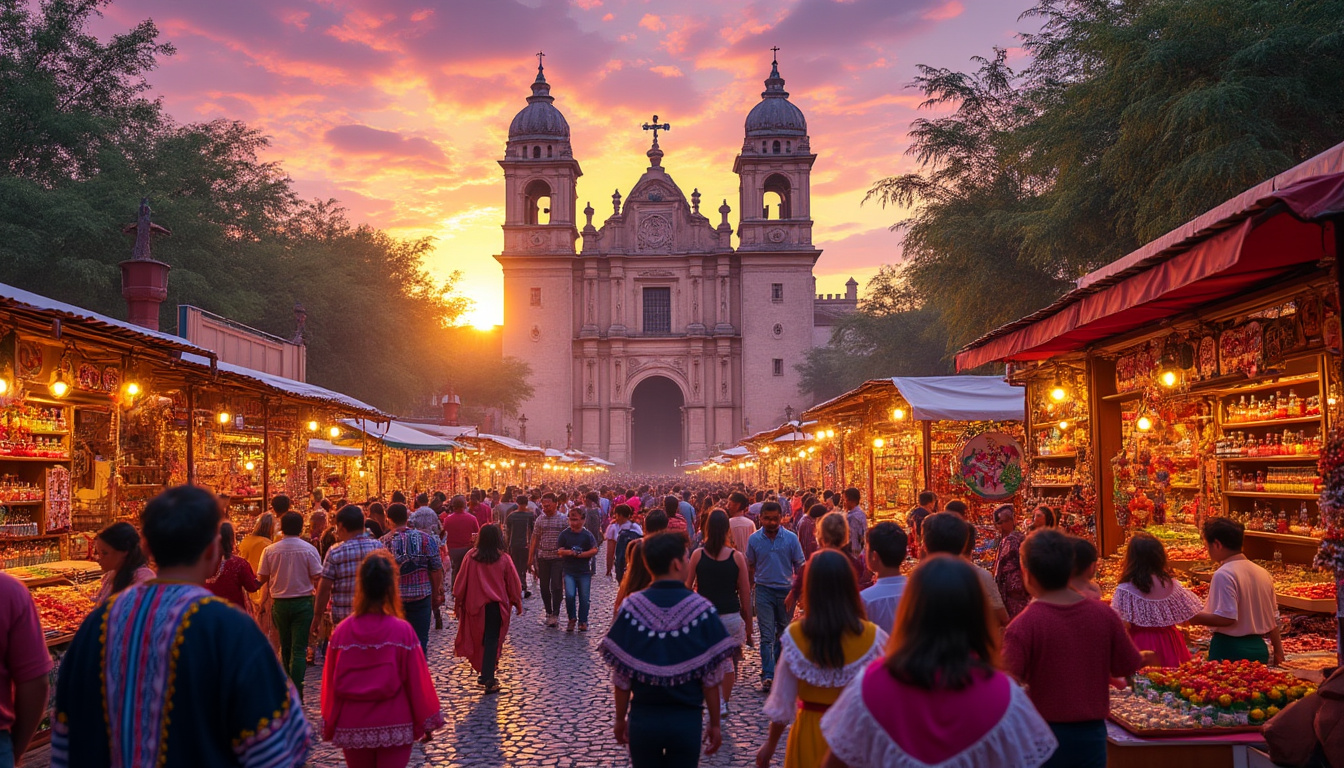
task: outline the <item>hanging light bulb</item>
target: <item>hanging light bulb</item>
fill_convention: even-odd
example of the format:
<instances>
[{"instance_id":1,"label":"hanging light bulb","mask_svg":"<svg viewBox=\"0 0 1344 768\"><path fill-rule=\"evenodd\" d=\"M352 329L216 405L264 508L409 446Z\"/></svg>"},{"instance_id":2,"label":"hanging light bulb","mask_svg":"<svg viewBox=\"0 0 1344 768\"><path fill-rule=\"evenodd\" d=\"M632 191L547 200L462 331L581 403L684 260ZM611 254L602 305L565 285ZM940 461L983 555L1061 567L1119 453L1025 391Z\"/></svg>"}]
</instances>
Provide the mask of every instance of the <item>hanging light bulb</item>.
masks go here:
<instances>
[{"instance_id":1,"label":"hanging light bulb","mask_svg":"<svg viewBox=\"0 0 1344 768\"><path fill-rule=\"evenodd\" d=\"M1136 422L1136 426L1140 432L1145 432L1150 431L1153 426L1152 420L1146 415L1141 415Z\"/></svg>"},{"instance_id":2,"label":"hanging light bulb","mask_svg":"<svg viewBox=\"0 0 1344 768\"><path fill-rule=\"evenodd\" d=\"M128 397L133 398L138 396L141 394L142 390L139 384L133 381L127 383L125 386L125 392Z\"/></svg>"},{"instance_id":3,"label":"hanging light bulb","mask_svg":"<svg viewBox=\"0 0 1344 768\"><path fill-rule=\"evenodd\" d=\"M877 448L882 448L886 444L884 439L880 437L873 439L873 446Z\"/></svg>"},{"instance_id":4,"label":"hanging light bulb","mask_svg":"<svg viewBox=\"0 0 1344 768\"><path fill-rule=\"evenodd\" d=\"M1179 379L1177 372L1173 369L1166 369L1161 372L1159 376L1159 381L1164 387L1169 388L1175 387Z\"/></svg>"},{"instance_id":5,"label":"hanging light bulb","mask_svg":"<svg viewBox=\"0 0 1344 768\"><path fill-rule=\"evenodd\" d=\"M63 373L58 372L55 379L49 384L49 391L52 396L56 398L63 398L68 394L70 387L68 382L65 378Z\"/></svg>"},{"instance_id":6,"label":"hanging light bulb","mask_svg":"<svg viewBox=\"0 0 1344 768\"><path fill-rule=\"evenodd\" d=\"M336 426L329 427L328 433L331 438L336 438L340 436L341 432L340 428Z\"/></svg>"},{"instance_id":7,"label":"hanging light bulb","mask_svg":"<svg viewBox=\"0 0 1344 768\"><path fill-rule=\"evenodd\" d=\"M4 378L0 378L0 396L6 395L10 387L8 379Z\"/></svg>"},{"instance_id":8,"label":"hanging light bulb","mask_svg":"<svg viewBox=\"0 0 1344 768\"><path fill-rule=\"evenodd\" d=\"M319 428L319 423L315 420L311 420L307 422L307 427L308 431L313 432L317 432Z\"/></svg>"},{"instance_id":9,"label":"hanging light bulb","mask_svg":"<svg viewBox=\"0 0 1344 768\"><path fill-rule=\"evenodd\" d=\"M226 411L222 411L217 414L217 420L221 425L228 424L232 419L232 415Z\"/></svg>"},{"instance_id":10,"label":"hanging light bulb","mask_svg":"<svg viewBox=\"0 0 1344 768\"><path fill-rule=\"evenodd\" d=\"M1058 427L1061 431L1065 431L1069 429L1071 425L1069 421L1065 420L1059 421Z\"/></svg>"},{"instance_id":11,"label":"hanging light bulb","mask_svg":"<svg viewBox=\"0 0 1344 768\"><path fill-rule=\"evenodd\" d=\"M253 471L255 468L255 462L249 460L249 461L245 462L244 466L245 470L249 471Z\"/></svg>"},{"instance_id":12,"label":"hanging light bulb","mask_svg":"<svg viewBox=\"0 0 1344 768\"><path fill-rule=\"evenodd\" d=\"M1063 402L1068 396L1068 392L1057 371L1052 385L1048 393L1051 400L1058 402Z\"/></svg>"},{"instance_id":13,"label":"hanging light bulb","mask_svg":"<svg viewBox=\"0 0 1344 768\"><path fill-rule=\"evenodd\" d=\"M900 421L904 419L906 414L905 410L899 407L894 409L892 413L892 417L894 421Z\"/></svg>"}]
</instances>

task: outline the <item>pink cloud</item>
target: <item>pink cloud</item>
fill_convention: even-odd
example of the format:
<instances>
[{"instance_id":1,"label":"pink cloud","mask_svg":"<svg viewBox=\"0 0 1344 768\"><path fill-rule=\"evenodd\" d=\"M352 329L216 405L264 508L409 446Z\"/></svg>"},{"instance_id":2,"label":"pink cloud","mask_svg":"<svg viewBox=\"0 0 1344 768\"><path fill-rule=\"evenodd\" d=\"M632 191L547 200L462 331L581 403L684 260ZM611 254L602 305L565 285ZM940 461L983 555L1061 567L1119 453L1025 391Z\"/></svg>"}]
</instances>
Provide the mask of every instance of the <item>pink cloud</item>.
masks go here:
<instances>
[{"instance_id":1,"label":"pink cloud","mask_svg":"<svg viewBox=\"0 0 1344 768\"><path fill-rule=\"evenodd\" d=\"M445 157L442 149L432 142L424 138L404 136L396 132L381 130L362 125L342 125L327 130L324 135L325 141L338 150L347 154L399 157L411 157L439 161L443 161Z\"/></svg>"},{"instance_id":2,"label":"pink cloud","mask_svg":"<svg viewBox=\"0 0 1344 768\"><path fill-rule=\"evenodd\" d=\"M666 25L659 16L652 14L645 14L639 23L639 26L650 31L657 32L666 29Z\"/></svg>"},{"instance_id":3,"label":"pink cloud","mask_svg":"<svg viewBox=\"0 0 1344 768\"><path fill-rule=\"evenodd\" d=\"M932 9L923 14L922 18L932 21L943 21L955 18L961 15L965 9L963 4L958 0L950 0L940 7Z\"/></svg>"}]
</instances>

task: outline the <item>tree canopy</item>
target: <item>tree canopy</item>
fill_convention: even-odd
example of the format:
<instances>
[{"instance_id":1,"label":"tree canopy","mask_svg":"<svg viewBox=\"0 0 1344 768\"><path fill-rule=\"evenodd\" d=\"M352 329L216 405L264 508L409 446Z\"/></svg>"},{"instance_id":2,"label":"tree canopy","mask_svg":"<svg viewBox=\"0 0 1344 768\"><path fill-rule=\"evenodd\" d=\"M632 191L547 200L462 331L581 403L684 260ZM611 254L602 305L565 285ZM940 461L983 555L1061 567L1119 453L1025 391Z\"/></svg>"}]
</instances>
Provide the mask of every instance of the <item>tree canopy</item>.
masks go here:
<instances>
[{"instance_id":1,"label":"tree canopy","mask_svg":"<svg viewBox=\"0 0 1344 768\"><path fill-rule=\"evenodd\" d=\"M309 380L405 415L428 407L430 396L450 387L477 400L469 405L510 409L531 393L526 363L501 359L489 346L473 345L455 325L470 302L455 291L455 279L435 281L422 266L433 241L398 239L369 226L352 224L336 200L301 201L280 164L263 160L267 137L240 122L223 120L183 125L169 118L159 101L149 98L147 76L160 58L175 53L149 19L103 43L87 32L88 22L111 0L47 0L39 6L20 0L0 0L0 205L0 281L114 316L125 316L117 263L129 257L131 242L120 230L134 218L141 197L149 197L156 221L172 230L172 236L154 239L154 256L172 265L161 326L173 328L176 304L191 304L288 339L294 333L294 304L302 303L308 315Z\"/></svg>"},{"instance_id":2,"label":"tree canopy","mask_svg":"<svg viewBox=\"0 0 1344 768\"><path fill-rule=\"evenodd\" d=\"M893 227L903 234L905 261L898 272L911 306L931 317L939 333L925 325L912 341L940 336L947 355L988 331L1048 304L1086 273L1112 261L1259 182L1344 139L1344 0L1042 0L1024 15L1041 26L1022 38L1029 61L1019 72L1009 67L1005 50L977 60L970 73L922 66L913 86L925 94L925 106L953 111L912 123L910 152L918 171L877 180L865 199L911 211ZM850 361L858 352L841 344L830 349Z\"/></svg>"}]
</instances>

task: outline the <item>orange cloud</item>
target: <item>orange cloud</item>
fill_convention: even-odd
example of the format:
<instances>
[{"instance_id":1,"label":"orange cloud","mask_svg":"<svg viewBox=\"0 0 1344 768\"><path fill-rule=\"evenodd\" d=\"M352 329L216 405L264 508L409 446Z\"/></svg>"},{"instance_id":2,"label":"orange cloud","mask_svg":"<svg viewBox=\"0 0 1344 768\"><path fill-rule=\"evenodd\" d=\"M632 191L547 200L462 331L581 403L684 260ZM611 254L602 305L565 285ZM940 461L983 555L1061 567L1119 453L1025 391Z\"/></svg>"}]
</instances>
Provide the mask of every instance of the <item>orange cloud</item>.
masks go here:
<instances>
[{"instance_id":1,"label":"orange cloud","mask_svg":"<svg viewBox=\"0 0 1344 768\"><path fill-rule=\"evenodd\" d=\"M922 18L932 21L943 21L958 17L963 13L965 9L963 4L958 0L949 0L948 2L937 8L928 11L922 15Z\"/></svg>"},{"instance_id":2,"label":"orange cloud","mask_svg":"<svg viewBox=\"0 0 1344 768\"><path fill-rule=\"evenodd\" d=\"M645 14L639 23L639 26L650 31L659 32L666 29L666 25L659 16L652 14Z\"/></svg>"}]
</instances>

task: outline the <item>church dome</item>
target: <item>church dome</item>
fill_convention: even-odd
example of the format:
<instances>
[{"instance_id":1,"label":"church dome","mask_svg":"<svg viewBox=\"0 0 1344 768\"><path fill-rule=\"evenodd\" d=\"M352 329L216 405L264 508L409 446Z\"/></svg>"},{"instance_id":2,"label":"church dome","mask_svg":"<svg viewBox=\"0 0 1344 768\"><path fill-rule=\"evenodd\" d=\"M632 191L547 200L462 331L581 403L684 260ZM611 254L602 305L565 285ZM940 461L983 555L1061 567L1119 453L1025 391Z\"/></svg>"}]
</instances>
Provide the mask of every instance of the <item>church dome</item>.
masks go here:
<instances>
[{"instance_id":1,"label":"church dome","mask_svg":"<svg viewBox=\"0 0 1344 768\"><path fill-rule=\"evenodd\" d=\"M762 101L752 108L745 121L745 133L748 138L780 136L806 136L806 122L802 111L788 100L789 93L784 90L784 80L779 74L776 60L772 65L770 76L765 80L766 89L762 94Z\"/></svg>"},{"instance_id":2,"label":"church dome","mask_svg":"<svg viewBox=\"0 0 1344 768\"><path fill-rule=\"evenodd\" d=\"M550 86L545 80L543 71L539 68L537 76L531 87L533 94L526 99L528 103L512 120L509 130L509 140L528 139L568 139L570 135L570 128L564 116L553 104L554 99L550 94Z\"/></svg>"}]
</instances>

